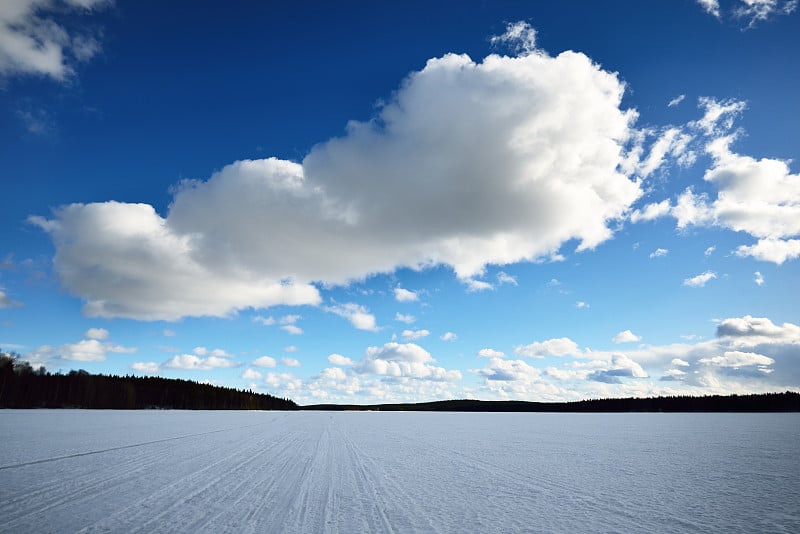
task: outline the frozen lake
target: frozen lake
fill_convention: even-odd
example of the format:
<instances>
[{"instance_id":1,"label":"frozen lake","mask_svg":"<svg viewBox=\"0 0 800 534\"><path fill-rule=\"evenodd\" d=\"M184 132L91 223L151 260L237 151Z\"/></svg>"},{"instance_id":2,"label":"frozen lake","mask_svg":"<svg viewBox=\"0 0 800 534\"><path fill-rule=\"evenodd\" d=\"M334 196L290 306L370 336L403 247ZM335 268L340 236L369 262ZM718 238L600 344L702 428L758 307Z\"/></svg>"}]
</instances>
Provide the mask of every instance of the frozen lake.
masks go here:
<instances>
[{"instance_id":1,"label":"frozen lake","mask_svg":"<svg viewBox=\"0 0 800 534\"><path fill-rule=\"evenodd\" d=\"M800 532L800 414L598 414L351 412L198 412L166 411L0 410L0 532L9 532L337 532L700 532L717 531Z\"/></svg>"}]
</instances>

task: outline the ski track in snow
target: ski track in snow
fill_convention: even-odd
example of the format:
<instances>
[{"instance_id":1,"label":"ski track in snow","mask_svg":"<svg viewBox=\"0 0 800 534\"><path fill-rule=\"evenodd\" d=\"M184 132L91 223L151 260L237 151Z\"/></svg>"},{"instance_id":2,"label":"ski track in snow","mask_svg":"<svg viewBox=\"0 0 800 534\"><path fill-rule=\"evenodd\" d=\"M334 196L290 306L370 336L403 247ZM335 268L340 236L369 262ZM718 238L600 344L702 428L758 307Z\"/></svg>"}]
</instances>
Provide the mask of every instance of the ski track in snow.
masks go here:
<instances>
[{"instance_id":1,"label":"ski track in snow","mask_svg":"<svg viewBox=\"0 0 800 534\"><path fill-rule=\"evenodd\" d=\"M800 532L800 465L797 461L800 426L799 414L485 414L326 412L148 412L7 410L0 412L0 532L18 533L177 532L311 533L404 532L582 532L588 531L663 532L751 531Z\"/></svg>"}]
</instances>

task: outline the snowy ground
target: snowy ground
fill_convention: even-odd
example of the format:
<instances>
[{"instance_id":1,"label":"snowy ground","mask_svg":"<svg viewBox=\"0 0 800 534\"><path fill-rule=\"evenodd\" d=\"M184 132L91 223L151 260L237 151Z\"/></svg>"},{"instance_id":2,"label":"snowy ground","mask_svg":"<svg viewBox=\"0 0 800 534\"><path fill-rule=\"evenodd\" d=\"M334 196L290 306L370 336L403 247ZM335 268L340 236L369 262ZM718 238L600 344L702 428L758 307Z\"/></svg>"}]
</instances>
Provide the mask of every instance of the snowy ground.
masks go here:
<instances>
[{"instance_id":1,"label":"snowy ground","mask_svg":"<svg viewBox=\"0 0 800 534\"><path fill-rule=\"evenodd\" d=\"M0 532L343 532L414 532L753 531L800 532L800 414L473 414L439 413L95 411L0 410Z\"/></svg>"}]
</instances>

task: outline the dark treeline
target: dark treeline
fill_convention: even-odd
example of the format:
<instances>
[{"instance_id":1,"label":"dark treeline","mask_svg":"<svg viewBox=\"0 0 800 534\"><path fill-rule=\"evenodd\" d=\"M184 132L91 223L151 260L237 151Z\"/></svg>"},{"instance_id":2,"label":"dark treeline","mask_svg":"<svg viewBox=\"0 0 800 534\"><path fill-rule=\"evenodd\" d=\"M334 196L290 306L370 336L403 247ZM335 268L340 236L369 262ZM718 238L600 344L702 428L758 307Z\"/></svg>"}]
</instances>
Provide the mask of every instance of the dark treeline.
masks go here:
<instances>
[{"instance_id":1,"label":"dark treeline","mask_svg":"<svg viewBox=\"0 0 800 534\"><path fill-rule=\"evenodd\" d=\"M578 412L583 413L602 412L800 412L800 393L786 392L761 394L721 396L717 395L700 397L683 396L589 400L553 403L549 402L456 400L439 401L413 404L349 405L320 405L304 406L299 409L306 410L367 410L390 411L443 411L466 412Z\"/></svg>"},{"instance_id":2,"label":"dark treeline","mask_svg":"<svg viewBox=\"0 0 800 534\"><path fill-rule=\"evenodd\" d=\"M18 356L0 352L0 408L75 408L98 409L177 409L210 410L226 409L235 410L293 410L298 408L293 401L272 396L185 380L151 377L93 375L85 371L71 371L67 374L50 374L42 367L35 369L27 362L20 360Z\"/></svg>"}]
</instances>

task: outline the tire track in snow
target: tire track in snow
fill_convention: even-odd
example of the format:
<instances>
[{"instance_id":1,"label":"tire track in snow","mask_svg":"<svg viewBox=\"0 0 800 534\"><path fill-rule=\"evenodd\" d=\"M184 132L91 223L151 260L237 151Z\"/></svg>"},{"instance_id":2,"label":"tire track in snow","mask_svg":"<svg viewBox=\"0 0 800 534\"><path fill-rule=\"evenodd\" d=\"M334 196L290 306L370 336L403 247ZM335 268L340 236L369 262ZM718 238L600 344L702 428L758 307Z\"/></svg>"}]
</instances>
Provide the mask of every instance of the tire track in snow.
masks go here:
<instances>
[{"instance_id":1,"label":"tire track in snow","mask_svg":"<svg viewBox=\"0 0 800 534\"><path fill-rule=\"evenodd\" d=\"M165 442L209 435L218 433L264 425L265 423L261 423L254 425L222 429L200 433L179 436L115 447L54 457L0 466L0 471L6 470L69 459L117 451L126 449L146 446Z\"/></svg>"}]
</instances>

